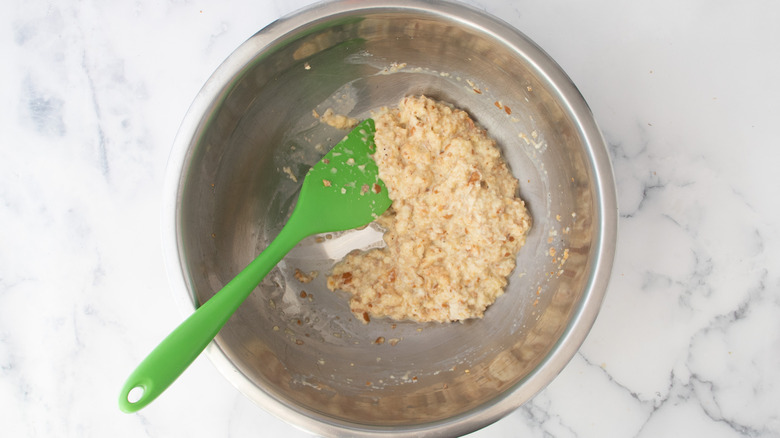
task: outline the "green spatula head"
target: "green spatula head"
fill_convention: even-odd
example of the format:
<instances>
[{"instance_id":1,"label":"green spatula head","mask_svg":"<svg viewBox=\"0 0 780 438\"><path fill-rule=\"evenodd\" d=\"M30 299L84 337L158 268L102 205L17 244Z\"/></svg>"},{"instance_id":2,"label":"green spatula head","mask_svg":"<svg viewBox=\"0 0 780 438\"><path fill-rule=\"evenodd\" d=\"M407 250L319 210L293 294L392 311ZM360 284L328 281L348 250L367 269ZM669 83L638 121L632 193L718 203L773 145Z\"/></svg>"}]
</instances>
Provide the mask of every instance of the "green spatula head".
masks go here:
<instances>
[{"instance_id":1,"label":"green spatula head","mask_svg":"<svg viewBox=\"0 0 780 438\"><path fill-rule=\"evenodd\" d=\"M378 170L371 156L374 152L374 122L369 118L355 128L307 173L296 206L290 218L279 234L260 255L210 299L200 307L156 347L141 363L126 381L120 393L119 408L126 412L134 412L144 407L159 395L185 370L213 339L229 318L277 263L302 239L312 234L347 230L368 224L384 212L391 204L386 187L378 176Z\"/></svg>"},{"instance_id":2,"label":"green spatula head","mask_svg":"<svg viewBox=\"0 0 780 438\"><path fill-rule=\"evenodd\" d=\"M375 129L373 119L367 119L358 125L336 146L309 170L301 189L296 210L301 210L301 216L306 215L301 227L310 227L309 234L352 229L368 224L384 212L391 204L385 185L379 178L376 164L371 156L375 151L374 135Z\"/></svg>"}]
</instances>

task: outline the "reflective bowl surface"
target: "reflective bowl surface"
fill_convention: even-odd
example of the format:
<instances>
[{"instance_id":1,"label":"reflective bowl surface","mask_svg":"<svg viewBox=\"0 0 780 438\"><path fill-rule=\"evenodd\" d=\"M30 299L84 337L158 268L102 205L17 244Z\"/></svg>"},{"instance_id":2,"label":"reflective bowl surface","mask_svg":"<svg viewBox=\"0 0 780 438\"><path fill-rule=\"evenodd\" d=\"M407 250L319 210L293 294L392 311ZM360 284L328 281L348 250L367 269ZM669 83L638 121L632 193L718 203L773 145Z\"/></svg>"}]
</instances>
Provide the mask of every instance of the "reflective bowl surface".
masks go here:
<instances>
[{"instance_id":1,"label":"reflective bowl surface","mask_svg":"<svg viewBox=\"0 0 780 438\"><path fill-rule=\"evenodd\" d=\"M278 232L289 215L305 171L345 134L312 117L328 108L358 118L369 117L372 109L396 104L405 95L422 94L452 103L470 113L497 141L520 184L520 193L535 221L505 292L481 319L451 324L422 324L376 319L366 325L352 316L345 293L328 291L324 283L331 266L350 250L381 245L381 232L372 225L362 230L308 237L277 266L252 294L206 350L210 359L240 391L270 412L299 427L321 435L454 435L470 432L499 419L535 395L558 374L579 348L595 319L605 291L615 249L617 211L614 183L604 141L582 96L558 65L530 40L508 24L467 6L445 2L395 1L365 2L343 1L316 5L269 25L238 48L213 74L196 98L182 124L170 158L163 225L171 281L186 312L206 301L261 251ZM306 285L295 278L295 270L320 274Z\"/></svg>"}]
</instances>

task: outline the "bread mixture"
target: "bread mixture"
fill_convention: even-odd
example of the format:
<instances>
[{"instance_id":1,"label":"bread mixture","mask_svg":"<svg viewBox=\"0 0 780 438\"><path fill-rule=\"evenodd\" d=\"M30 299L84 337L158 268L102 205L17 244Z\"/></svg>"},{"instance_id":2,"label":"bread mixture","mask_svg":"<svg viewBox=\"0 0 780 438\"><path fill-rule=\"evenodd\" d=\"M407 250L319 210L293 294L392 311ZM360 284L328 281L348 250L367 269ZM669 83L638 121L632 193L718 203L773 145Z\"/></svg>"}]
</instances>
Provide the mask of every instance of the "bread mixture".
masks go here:
<instances>
[{"instance_id":1,"label":"bread mixture","mask_svg":"<svg viewBox=\"0 0 780 438\"><path fill-rule=\"evenodd\" d=\"M354 118L350 118L344 115L336 114L332 108L328 108L321 116L314 109L312 114L315 118L319 118L321 123L324 123L338 129L352 129L360 122Z\"/></svg>"},{"instance_id":2,"label":"bread mixture","mask_svg":"<svg viewBox=\"0 0 780 438\"><path fill-rule=\"evenodd\" d=\"M423 96L403 98L397 108L386 110L376 117L375 155L380 177L387 187L393 205L377 221L385 230L386 247L365 252L353 252L335 266L327 282L331 290L341 289L352 294L350 305L352 312L365 323L372 317L388 317L399 320L448 322L482 317L484 312L503 292L509 275L515 266L516 254L524 243L531 221L523 201L517 196L518 182L511 174L495 143L465 112Z\"/></svg>"}]
</instances>

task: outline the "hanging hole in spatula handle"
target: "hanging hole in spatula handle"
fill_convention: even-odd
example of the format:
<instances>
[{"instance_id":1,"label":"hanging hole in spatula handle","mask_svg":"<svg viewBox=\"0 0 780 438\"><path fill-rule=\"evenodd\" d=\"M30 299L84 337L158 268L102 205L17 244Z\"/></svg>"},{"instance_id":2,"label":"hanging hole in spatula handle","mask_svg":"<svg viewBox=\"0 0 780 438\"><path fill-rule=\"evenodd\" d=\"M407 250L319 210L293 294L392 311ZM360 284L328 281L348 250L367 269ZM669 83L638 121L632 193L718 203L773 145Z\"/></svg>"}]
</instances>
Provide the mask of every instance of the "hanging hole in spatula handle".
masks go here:
<instances>
[{"instance_id":1,"label":"hanging hole in spatula handle","mask_svg":"<svg viewBox=\"0 0 780 438\"><path fill-rule=\"evenodd\" d=\"M154 386L151 382L141 383L134 383L128 380L120 393L119 406L122 411L128 413L136 412L148 404L156 397L150 389Z\"/></svg>"}]
</instances>

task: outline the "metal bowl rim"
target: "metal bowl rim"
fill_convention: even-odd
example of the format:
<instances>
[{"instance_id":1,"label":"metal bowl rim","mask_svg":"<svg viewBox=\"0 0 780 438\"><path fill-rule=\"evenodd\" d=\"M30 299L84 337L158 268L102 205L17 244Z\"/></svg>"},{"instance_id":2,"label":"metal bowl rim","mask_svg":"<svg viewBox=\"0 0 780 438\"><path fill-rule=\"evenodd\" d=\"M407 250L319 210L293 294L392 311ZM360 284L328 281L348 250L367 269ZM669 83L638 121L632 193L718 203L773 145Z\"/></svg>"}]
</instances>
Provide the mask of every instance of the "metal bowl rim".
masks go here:
<instances>
[{"instance_id":1,"label":"metal bowl rim","mask_svg":"<svg viewBox=\"0 0 780 438\"><path fill-rule=\"evenodd\" d=\"M379 436L392 431L396 436L445 435L461 435L477 430L503 417L523 404L549 384L564 368L581 346L594 323L602 303L611 272L617 240L617 196L612 169L605 142L590 109L572 81L546 53L517 29L497 18L468 5L446 1L394 0L357 2L339 0L308 6L271 23L244 42L222 63L201 88L183 119L170 152L165 175L161 229L166 270L174 299L185 317L196 310L195 298L189 293L191 286L184 268L180 224L181 191L192 152L191 145L203 130L205 120L227 91L231 82L256 56L301 28L332 19L338 16L384 10L388 12L410 11L438 16L475 28L499 40L534 63L538 70L547 75L548 82L556 86L563 105L575 119L586 144L595 181L597 236L591 252L595 258L583 299L563 334L547 355L532 372L501 396L467 413L434 423L386 428L347 423L289 406L257 387L229 361L216 342L210 343L205 352L216 368L241 392L272 414L294 426L325 436L348 433L352 435Z\"/></svg>"}]
</instances>

